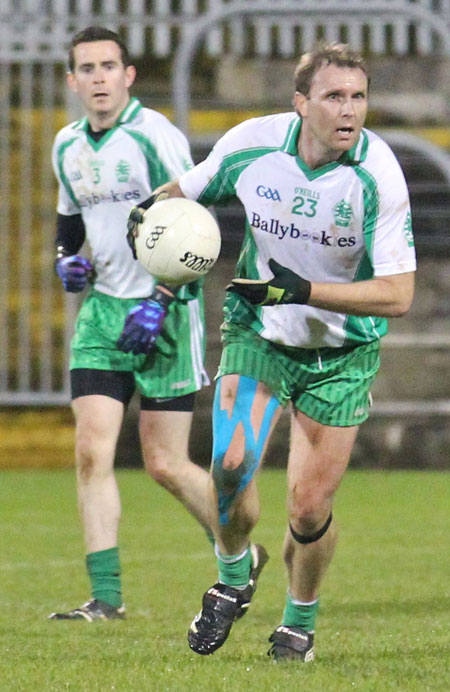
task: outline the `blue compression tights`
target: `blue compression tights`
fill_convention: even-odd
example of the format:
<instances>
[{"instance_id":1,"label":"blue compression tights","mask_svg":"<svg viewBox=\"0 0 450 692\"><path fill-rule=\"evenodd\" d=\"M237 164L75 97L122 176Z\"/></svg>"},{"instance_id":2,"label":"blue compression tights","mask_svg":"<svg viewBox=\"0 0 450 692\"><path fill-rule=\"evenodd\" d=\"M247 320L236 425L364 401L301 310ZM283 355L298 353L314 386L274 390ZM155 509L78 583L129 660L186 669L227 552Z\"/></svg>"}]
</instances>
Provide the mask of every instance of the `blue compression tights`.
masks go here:
<instances>
[{"instance_id":1,"label":"blue compression tights","mask_svg":"<svg viewBox=\"0 0 450 692\"><path fill-rule=\"evenodd\" d=\"M219 523L225 526L229 521L229 510L237 495L247 487L259 465L270 430L275 413L280 405L278 400L272 395L267 401L259 430L254 430L251 420L252 407L255 400L258 382L250 377L240 376L238 387L232 412L230 417L228 411L220 408L222 382L219 378L216 388L213 407L213 459L212 464L214 481L218 495ZM226 453L238 426L244 430L245 446L242 461L238 467L233 469L224 469L223 465Z\"/></svg>"}]
</instances>

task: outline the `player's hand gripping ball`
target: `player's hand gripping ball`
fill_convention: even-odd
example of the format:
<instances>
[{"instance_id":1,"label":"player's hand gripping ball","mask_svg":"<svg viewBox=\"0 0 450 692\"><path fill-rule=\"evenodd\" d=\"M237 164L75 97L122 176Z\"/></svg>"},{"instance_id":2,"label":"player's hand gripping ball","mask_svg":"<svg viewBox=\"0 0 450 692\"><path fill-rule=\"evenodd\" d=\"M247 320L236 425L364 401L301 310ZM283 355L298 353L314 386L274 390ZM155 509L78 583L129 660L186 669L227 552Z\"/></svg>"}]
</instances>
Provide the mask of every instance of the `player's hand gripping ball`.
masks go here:
<instances>
[{"instance_id":1,"label":"player's hand gripping ball","mask_svg":"<svg viewBox=\"0 0 450 692\"><path fill-rule=\"evenodd\" d=\"M134 246L137 258L147 271L160 282L170 286L175 286L185 284L205 276L214 265L219 255L221 247L221 239L219 227L213 215L204 207L195 201L184 198L169 198L155 203L142 213L142 221L138 221L134 230Z\"/></svg>"}]
</instances>

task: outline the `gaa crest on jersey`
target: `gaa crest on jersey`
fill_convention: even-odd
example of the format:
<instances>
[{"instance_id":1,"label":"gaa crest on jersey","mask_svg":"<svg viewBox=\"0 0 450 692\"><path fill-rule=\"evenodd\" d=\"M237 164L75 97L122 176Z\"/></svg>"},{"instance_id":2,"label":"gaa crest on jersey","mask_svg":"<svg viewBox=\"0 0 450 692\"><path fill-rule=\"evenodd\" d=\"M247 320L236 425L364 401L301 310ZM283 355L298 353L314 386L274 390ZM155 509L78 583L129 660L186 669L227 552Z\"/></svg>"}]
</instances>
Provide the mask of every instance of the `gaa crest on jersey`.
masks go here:
<instances>
[{"instance_id":1,"label":"gaa crest on jersey","mask_svg":"<svg viewBox=\"0 0 450 692\"><path fill-rule=\"evenodd\" d=\"M118 182L128 182L131 169L131 165L128 161L121 159L117 164L115 168L115 172L116 176Z\"/></svg>"},{"instance_id":2,"label":"gaa crest on jersey","mask_svg":"<svg viewBox=\"0 0 450 692\"><path fill-rule=\"evenodd\" d=\"M261 184L256 188L256 192L259 197L262 197L268 200L281 202L280 192L275 188L271 188L267 186Z\"/></svg>"},{"instance_id":3,"label":"gaa crest on jersey","mask_svg":"<svg viewBox=\"0 0 450 692\"><path fill-rule=\"evenodd\" d=\"M350 203L343 199L334 206L334 212L335 222L336 226L345 227L349 227L353 213L352 207Z\"/></svg>"},{"instance_id":4,"label":"gaa crest on jersey","mask_svg":"<svg viewBox=\"0 0 450 692\"><path fill-rule=\"evenodd\" d=\"M412 227L412 221L411 214L412 213L408 212L406 217L405 222L403 229L404 234L406 238L409 247L415 246L414 245L414 241Z\"/></svg>"}]
</instances>

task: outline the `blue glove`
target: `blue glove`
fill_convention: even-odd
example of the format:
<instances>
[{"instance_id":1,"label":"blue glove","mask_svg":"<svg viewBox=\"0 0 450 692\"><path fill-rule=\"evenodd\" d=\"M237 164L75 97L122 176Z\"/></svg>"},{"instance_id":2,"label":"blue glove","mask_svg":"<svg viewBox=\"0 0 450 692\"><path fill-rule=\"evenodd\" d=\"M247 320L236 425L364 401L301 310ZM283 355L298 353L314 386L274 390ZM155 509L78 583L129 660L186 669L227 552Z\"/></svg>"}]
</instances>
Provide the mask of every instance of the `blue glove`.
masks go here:
<instances>
[{"instance_id":1,"label":"blue glove","mask_svg":"<svg viewBox=\"0 0 450 692\"><path fill-rule=\"evenodd\" d=\"M136 355L149 353L162 329L164 320L173 297L155 288L155 290L149 299L144 300L131 309L126 318L123 330L117 342L117 348L127 353L130 352Z\"/></svg>"},{"instance_id":2,"label":"blue glove","mask_svg":"<svg viewBox=\"0 0 450 692\"><path fill-rule=\"evenodd\" d=\"M56 260L55 267L56 271L62 282L65 291L76 293L81 292L85 287L93 275L93 267L88 259L78 255L73 255L69 256L61 257Z\"/></svg>"}]
</instances>

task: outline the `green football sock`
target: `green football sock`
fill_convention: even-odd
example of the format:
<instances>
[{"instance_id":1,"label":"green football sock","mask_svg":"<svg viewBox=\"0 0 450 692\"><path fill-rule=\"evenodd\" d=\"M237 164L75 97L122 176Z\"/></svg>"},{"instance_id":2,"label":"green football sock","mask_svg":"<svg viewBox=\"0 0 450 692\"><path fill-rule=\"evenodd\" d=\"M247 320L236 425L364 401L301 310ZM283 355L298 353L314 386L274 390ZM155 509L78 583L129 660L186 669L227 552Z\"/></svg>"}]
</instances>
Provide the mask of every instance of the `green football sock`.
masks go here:
<instances>
[{"instance_id":1,"label":"green football sock","mask_svg":"<svg viewBox=\"0 0 450 692\"><path fill-rule=\"evenodd\" d=\"M86 565L91 584L93 598L98 599L105 602L113 607L120 607L122 604L122 598L120 572L121 572L118 546L110 549L95 552L91 553L86 556Z\"/></svg>"},{"instance_id":2,"label":"green football sock","mask_svg":"<svg viewBox=\"0 0 450 692\"><path fill-rule=\"evenodd\" d=\"M242 589L248 585L251 566L251 552L249 548L245 549L240 555L222 556L216 546L216 551L219 573L219 581L227 585L235 588Z\"/></svg>"},{"instance_id":3,"label":"green football sock","mask_svg":"<svg viewBox=\"0 0 450 692\"><path fill-rule=\"evenodd\" d=\"M318 599L309 603L304 603L294 599L287 593L286 602L282 620L283 625L295 627L299 627L309 632L314 631L315 625L315 621L319 605L319 601Z\"/></svg>"}]
</instances>

